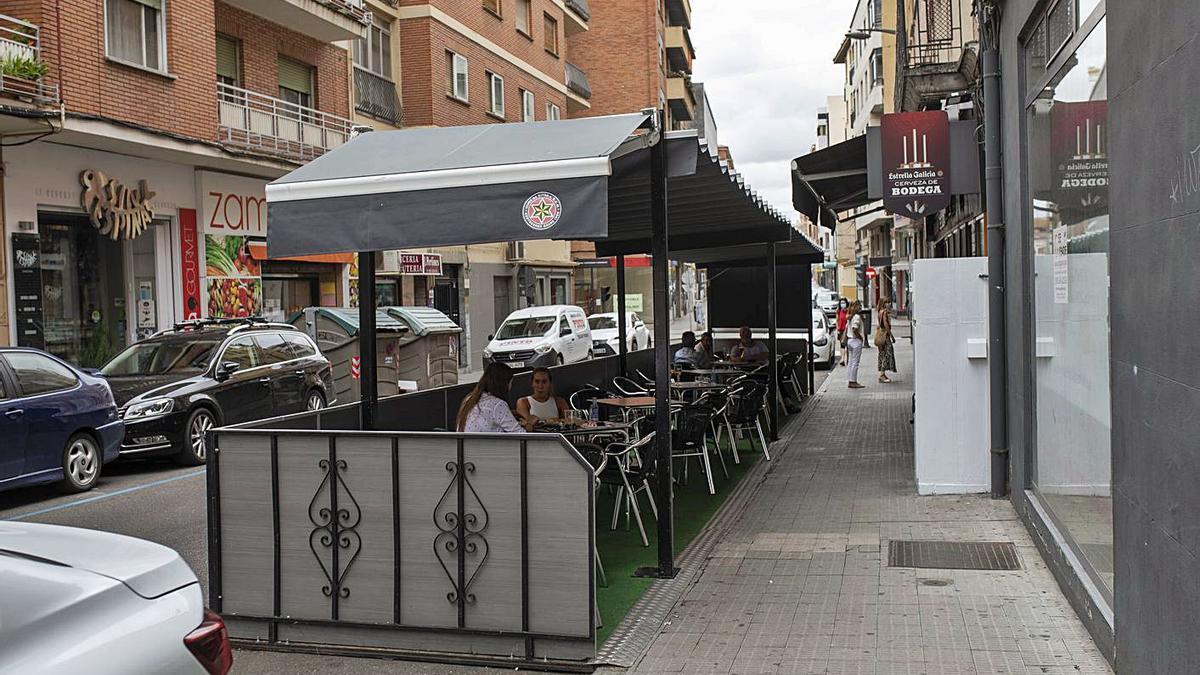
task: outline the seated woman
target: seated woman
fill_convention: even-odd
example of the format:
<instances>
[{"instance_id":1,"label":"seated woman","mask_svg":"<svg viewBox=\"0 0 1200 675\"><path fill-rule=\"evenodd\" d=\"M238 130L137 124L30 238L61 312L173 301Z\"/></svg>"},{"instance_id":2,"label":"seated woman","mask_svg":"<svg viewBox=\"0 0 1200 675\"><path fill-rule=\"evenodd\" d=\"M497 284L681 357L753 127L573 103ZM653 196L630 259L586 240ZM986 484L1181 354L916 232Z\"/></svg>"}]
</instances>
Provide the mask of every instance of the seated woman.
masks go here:
<instances>
[{"instance_id":1,"label":"seated woman","mask_svg":"<svg viewBox=\"0 0 1200 675\"><path fill-rule=\"evenodd\" d=\"M532 420L534 424L540 421L547 421L560 419L564 417L568 406L564 399L554 394L551 373L547 368L539 367L532 370L531 381L532 395L521 398L517 404L517 414L527 421Z\"/></svg>"},{"instance_id":2,"label":"seated woman","mask_svg":"<svg viewBox=\"0 0 1200 675\"><path fill-rule=\"evenodd\" d=\"M491 363L486 368L477 385L462 402L456 420L456 429L461 432L496 433L500 432L515 433L531 430L535 422L528 420L523 424L514 417L508 405L507 400L513 374L509 367L500 363Z\"/></svg>"}]
</instances>

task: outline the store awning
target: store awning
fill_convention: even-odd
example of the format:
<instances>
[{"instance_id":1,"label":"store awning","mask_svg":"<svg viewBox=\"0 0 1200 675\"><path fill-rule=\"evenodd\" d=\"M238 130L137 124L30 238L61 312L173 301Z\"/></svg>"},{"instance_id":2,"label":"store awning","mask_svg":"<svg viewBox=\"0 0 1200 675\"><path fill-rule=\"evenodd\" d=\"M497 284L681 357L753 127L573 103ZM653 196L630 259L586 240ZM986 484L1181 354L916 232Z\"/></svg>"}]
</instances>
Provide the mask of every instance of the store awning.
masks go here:
<instances>
[{"instance_id":1,"label":"store awning","mask_svg":"<svg viewBox=\"0 0 1200 675\"><path fill-rule=\"evenodd\" d=\"M250 241L248 245L251 257L258 261L276 260L300 262L307 262L333 264L352 264L354 260L354 253L342 253L320 254L282 258L270 258L267 253L267 244L263 242Z\"/></svg>"},{"instance_id":2,"label":"store awning","mask_svg":"<svg viewBox=\"0 0 1200 675\"><path fill-rule=\"evenodd\" d=\"M700 267L749 267L765 265L770 251L768 244L756 244L687 250L671 250L671 257L679 261L693 263ZM775 252L776 265L808 265L820 263L824 260L824 251L802 233L792 230L792 240L774 244Z\"/></svg>"},{"instance_id":3,"label":"store awning","mask_svg":"<svg viewBox=\"0 0 1200 675\"><path fill-rule=\"evenodd\" d=\"M793 206L813 221L831 227L836 227L836 213L870 203L872 199L868 197L868 173L867 136L863 135L794 159L792 163L792 182Z\"/></svg>"}]
</instances>

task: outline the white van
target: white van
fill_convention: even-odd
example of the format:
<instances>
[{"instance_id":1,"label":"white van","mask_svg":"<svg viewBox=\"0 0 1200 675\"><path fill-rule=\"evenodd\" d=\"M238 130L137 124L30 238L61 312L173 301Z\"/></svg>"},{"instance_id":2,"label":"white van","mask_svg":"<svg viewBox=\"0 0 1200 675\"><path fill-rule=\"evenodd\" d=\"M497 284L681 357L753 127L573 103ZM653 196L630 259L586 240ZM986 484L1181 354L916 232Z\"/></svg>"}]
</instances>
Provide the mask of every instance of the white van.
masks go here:
<instances>
[{"instance_id":1,"label":"white van","mask_svg":"<svg viewBox=\"0 0 1200 675\"><path fill-rule=\"evenodd\" d=\"M485 365L491 362L504 363L514 368L550 366L581 361L590 358L592 354L592 339L589 325L583 310L577 306L554 305L538 307L531 307L513 312L503 322L494 336L489 336L490 343L483 353Z\"/></svg>"}]
</instances>

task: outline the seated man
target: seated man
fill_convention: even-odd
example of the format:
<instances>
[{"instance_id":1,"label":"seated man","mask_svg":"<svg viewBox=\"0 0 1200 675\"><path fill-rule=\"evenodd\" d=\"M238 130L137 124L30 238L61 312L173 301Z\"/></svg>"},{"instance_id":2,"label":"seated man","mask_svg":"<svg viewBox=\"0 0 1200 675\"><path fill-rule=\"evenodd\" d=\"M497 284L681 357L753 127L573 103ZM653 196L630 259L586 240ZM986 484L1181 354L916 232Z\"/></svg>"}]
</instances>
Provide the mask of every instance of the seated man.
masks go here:
<instances>
[{"instance_id":1,"label":"seated man","mask_svg":"<svg viewBox=\"0 0 1200 675\"><path fill-rule=\"evenodd\" d=\"M714 357L714 347L711 332L703 332L699 338L695 349L696 357L696 364L702 368L707 368L711 367Z\"/></svg>"},{"instance_id":2,"label":"seated man","mask_svg":"<svg viewBox=\"0 0 1200 675\"><path fill-rule=\"evenodd\" d=\"M739 340L732 345L729 351L730 360L736 362L763 362L768 359L769 353L767 346L760 341L753 340L750 327L742 326L739 331Z\"/></svg>"},{"instance_id":3,"label":"seated man","mask_svg":"<svg viewBox=\"0 0 1200 675\"><path fill-rule=\"evenodd\" d=\"M695 350L696 341L695 334L691 331L687 331L683 333L681 338L682 346L674 355L673 362L676 365L684 364L694 368L699 366L699 360L701 355Z\"/></svg>"}]
</instances>

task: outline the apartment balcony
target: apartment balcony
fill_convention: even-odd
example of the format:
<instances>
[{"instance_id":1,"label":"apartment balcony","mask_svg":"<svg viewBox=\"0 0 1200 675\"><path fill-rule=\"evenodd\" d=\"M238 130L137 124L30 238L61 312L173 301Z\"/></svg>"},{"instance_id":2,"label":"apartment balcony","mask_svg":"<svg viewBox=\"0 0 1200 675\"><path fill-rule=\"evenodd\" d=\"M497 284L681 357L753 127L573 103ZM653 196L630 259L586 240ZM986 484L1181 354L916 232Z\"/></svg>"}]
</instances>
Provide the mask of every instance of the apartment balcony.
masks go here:
<instances>
[{"instance_id":1,"label":"apartment balcony","mask_svg":"<svg viewBox=\"0 0 1200 675\"><path fill-rule=\"evenodd\" d=\"M673 26L679 26L690 29L691 27L691 8L689 0L666 0L668 25Z\"/></svg>"},{"instance_id":2,"label":"apartment balcony","mask_svg":"<svg viewBox=\"0 0 1200 675\"><path fill-rule=\"evenodd\" d=\"M688 29L681 26L672 25L666 28L666 50L669 69L673 71L689 73L693 70L692 66L695 54Z\"/></svg>"},{"instance_id":3,"label":"apartment balcony","mask_svg":"<svg viewBox=\"0 0 1200 675\"><path fill-rule=\"evenodd\" d=\"M678 121L693 121L695 117L696 101L692 89L689 75L685 73L672 73L667 80L667 89L666 94L672 118Z\"/></svg>"},{"instance_id":4,"label":"apartment balcony","mask_svg":"<svg viewBox=\"0 0 1200 675\"><path fill-rule=\"evenodd\" d=\"M371 14L366 8L362 0L222 0L226 4L256 15L288 29L328 43L365 37L367 29L371 22Z\"/></svg>"},{"instance_id":5,"label":"apartment balcony","mask_svg":"<svg viewBox=\"0 0 1200 675\"><path fill-rule=\"evenodd\" d=\"M306 162L342 145L350 138L355 123L351 120L230 85L218 83L219 129L219 142L226 145L299 162Z\"/></svg>"},{"instance_id":6,"label":"apartment balcony","mask_svg":"<svg viewBox=\"0 0 1200 675\"><path fill-rule=\"evenodd\" d=\"M565 62L565 80L568 91L568 112L576 112L591 108L590 101L592 93L586 72L569 62Z\"/></svg>"},{"instance_id":7,"label":"apartment balcony","mask_svg":"<svg viewBox=\"0 0 1200 675\"><path fill-rule=\"evenodd\" d=\"M588 0L565 0L564 4L566 8L565 15L566 21L564 27L565 32L567 36L573 35L589 30L590 12L590 8Z\"/></svg>"},{"instance_id":8,"label":"apartment balcony","mask_svg":"<svg viewBox=\"0 0 1200 675\"><path fill-rule=\"evenodd\" d=\"M40 30L37 25L12 17L0 14L0 61L4 62L0 70L0 96L38 105L55 104L59 97L59 86L46 81L45 73L47 69L41 57Z\"/></svg>"},{"instance_id":9,"label":"apartment balcony","mask_svg":"<svg viewBox=\"0 0 1200 675\"><path fill-rule=\"evenodd\" d=\"M402 124L402 111L395 82L359 67L354 66L355 99L357 111L397 127Z\"/></svg>"},{"instance_id":10,"label":"apartment balcony","mask_svg":"<svg viewBox=\"0 0 1200 675\"><path fill-rule=\"evenodd\" d=\"M972 0L916 0L909 30L908 46L905 55L902 110L917 110L926 100L936 100L973 88L978 76L978 35L972 11Z\"/></svg>"}]
</instances>

